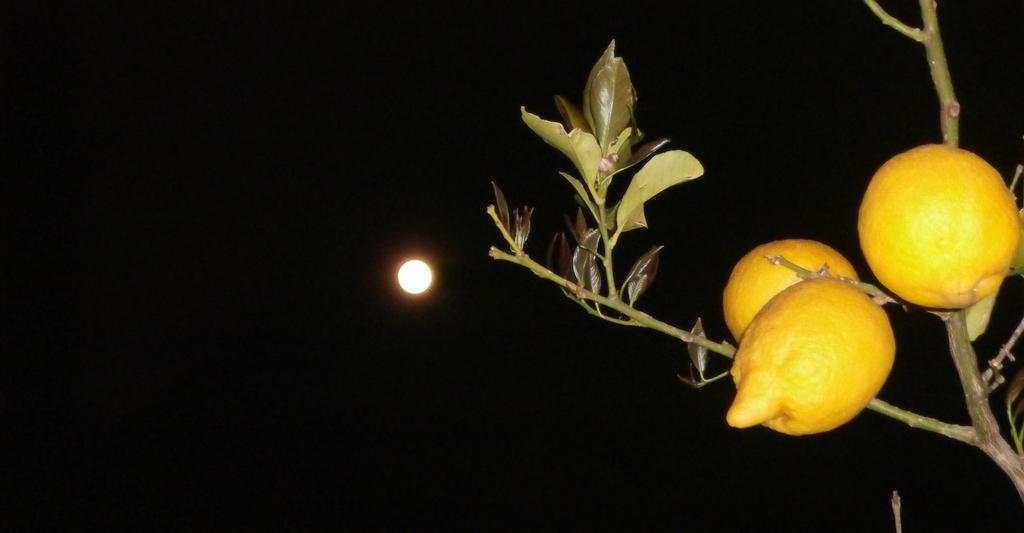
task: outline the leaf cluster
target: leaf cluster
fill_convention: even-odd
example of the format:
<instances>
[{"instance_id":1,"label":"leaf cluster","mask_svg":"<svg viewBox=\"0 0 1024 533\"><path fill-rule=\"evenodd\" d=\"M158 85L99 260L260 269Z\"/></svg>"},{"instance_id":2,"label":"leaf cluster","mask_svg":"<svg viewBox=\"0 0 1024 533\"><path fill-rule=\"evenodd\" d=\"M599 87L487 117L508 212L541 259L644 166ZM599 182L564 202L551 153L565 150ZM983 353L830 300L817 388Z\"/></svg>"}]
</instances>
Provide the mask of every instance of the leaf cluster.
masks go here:
<instances>
[{"instance_id":1,"label":"leaf cluster","mask_svg":"<svg viewBox=\"0 0 1024 533\"><path fill-rule=\"evenodd\" d=\"M554 95L554 104L562 121L546 120L522 107L520 111L523 122L546 143L562 153L572 165L572 172L558 172L572 189L578 207L574 217L565 216L567 232L556 232L546 248L546 266L562 281L563 292L593 315L623 325L641 325L623 314L623 304L631 309L653 283L657 275L662 245L654 246L635 260L621 283L617 282L613 257L621 234L649 226L643 206L666 189L704 175L703 166L694 156L683 150L660 151L670 142L665 137L645 143L636 119L637 93L624 60L616 55L613 40L591 69L582 94L581 107L561 95ZM504 192L494 183L496 205L488 209L516 257L525 257L524 246L529 233L532 208L510 210ZM717 344L708 342L699 319L685 340L692 343L689 354L695 371L687 382L699 386L719 378L706 379L708 346ZM628 178L629 182L622 194L610 199L609 190L614 180ZM608 315L608 305L619 308L619 314ZM729 351L719 346L718 351Z\"/></svg>"}]
</instances>

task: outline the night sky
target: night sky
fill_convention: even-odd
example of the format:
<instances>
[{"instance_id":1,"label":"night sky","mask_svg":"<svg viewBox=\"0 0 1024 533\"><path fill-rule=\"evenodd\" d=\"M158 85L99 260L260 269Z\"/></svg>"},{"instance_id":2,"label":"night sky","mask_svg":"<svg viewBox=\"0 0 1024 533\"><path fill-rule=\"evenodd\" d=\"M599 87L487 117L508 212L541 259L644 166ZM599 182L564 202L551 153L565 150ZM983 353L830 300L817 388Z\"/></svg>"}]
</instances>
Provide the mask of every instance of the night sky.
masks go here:
<instances>
[{"instance_id":1,"label":"night sky","mask_svg":"<svg viewBox=\"0 0 1024 533\"><path fill-rule=\"evenodd\" d=\"M867 411L832 433L796 438L759 428L735 430L723 418L736 390L729 379L696 392L675 379L689 368L685 345L658 333L600 322L523 268L489 259L487 250L503 241L485 212L495 180L513 205L535 206L529 251L537 260L576 204L558 172L572 165L521 123L519 106L555 121L555 93L578 102L590 67L614 37L639 93L637 120L650 139L665 137L703 162L705 176L662 193L645 207L650 228L626 234L617 254L621 276L635 256L663 244L658 278L638 306L687 330L699 316L712 339L729 341L719 298L734 261L759 243L792 236L822 240L846 254L864 278L872 279L856 241L856 212L869 177L891 154L940 139L937 103L921 47L881 24L859 0L821 2L720 2L498 4L360 3L97 2L75 7L28 1L3 8L3 140L7 147L5 211L4 341L10 385L2 398L11 453L13 492L2 513L20 530L39 529L57 519L85 528L197 530L212 524L245 530L747 530L892 531L891 491L901 492L905 530L1014 531L1024 518L1024 507L1007 478L978 450ZM961 142L1008 176L1021 160L1024 129L1024 3L942 1L939 15L962 112ZM880 398L955 423L969 422L939 320L919 310L887 307L899 340L896 364ZM1023 282L1008 281L978 353L991 358L1021 317ZM399 260L415 255L434 262L438 283L425 297L404 297L393 282ZM890 11L917 26L916 2L885 1Z\"/></svg>"}]
</instances>

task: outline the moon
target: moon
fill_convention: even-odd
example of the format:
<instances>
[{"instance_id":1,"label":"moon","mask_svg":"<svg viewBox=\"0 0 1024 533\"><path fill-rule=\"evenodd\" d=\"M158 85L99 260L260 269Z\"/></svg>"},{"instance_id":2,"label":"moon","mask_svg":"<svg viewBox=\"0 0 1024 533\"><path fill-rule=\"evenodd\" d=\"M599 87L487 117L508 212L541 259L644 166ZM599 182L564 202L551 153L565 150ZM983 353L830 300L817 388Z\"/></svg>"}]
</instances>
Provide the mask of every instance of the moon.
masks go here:
<instances>
[{"instance_id":1,"label":"moon","mask_svg":"<svg viewBox=\"0 0 1024 533\"><path fill-rule=\"evenodd\" d=\"M405 261L398 270L398 282L401 288L408 293L413 294L420 294L426 291L430 286L433 278L431 269L429 265L423 261L418 259Z\"/></svg>"}]
</instances>

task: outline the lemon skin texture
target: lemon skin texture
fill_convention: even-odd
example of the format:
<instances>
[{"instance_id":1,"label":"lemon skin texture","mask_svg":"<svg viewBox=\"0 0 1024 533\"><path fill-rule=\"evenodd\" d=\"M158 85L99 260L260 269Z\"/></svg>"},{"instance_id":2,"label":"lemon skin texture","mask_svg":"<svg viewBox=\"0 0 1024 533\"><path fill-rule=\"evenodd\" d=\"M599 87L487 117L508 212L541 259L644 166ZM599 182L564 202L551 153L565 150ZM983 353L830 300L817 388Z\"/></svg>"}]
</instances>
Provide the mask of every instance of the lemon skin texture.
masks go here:
<instances>
[{"instance_id":1,"label":"lemon skin texture","mask_svg":"<svg viewBox=\"0 0 1024 533\"><path fill-rule=\"evenodd\" d=\"M867 296L846 282L825 277L801 282L782 291L767 304L750 325L738 349L731 371L738 392L726 416L727 423L733 427L746 428L760 424L779 432L791 435L806 435L832 430L854 418L878 393L891 371L895 354L895 338L886 313Z\"/></svg>"},{"instance_id":2,"label":"lemon skin texture","mask_svg":"<svg viewBox=\"0 0 1024 533\"><path fill-rule=\"evenodd\" d=\"M754 317L769 300L784 289L802 280L793 270L784 266L772 264L766 257L774 255L781 256L807 270L816 271L826 264L831 274L858 280L857 273L847 259L832 247L818 241L803 239L783 239L759 245L741 258L734 267L723 292L723 311L726 324L735 339L741 340L745 330Z\"/></svg>"},{"instance_id":3,"label":"lemon skin texture","mask_svg":"<svg viewBox=\"0 0 1024 533\"><path fill-rule=\"evenodd\" d=\"M897 155L881 166L870 181L859 211L858 230L862 251L873 273L884 286L907 302L930 308L956 309L966 307L997 291L1008 271L1021 235L1021 225L1014 199L999 173L980 157L966 150L940 145L924 145Z\"/></svg>"}]
</instances>

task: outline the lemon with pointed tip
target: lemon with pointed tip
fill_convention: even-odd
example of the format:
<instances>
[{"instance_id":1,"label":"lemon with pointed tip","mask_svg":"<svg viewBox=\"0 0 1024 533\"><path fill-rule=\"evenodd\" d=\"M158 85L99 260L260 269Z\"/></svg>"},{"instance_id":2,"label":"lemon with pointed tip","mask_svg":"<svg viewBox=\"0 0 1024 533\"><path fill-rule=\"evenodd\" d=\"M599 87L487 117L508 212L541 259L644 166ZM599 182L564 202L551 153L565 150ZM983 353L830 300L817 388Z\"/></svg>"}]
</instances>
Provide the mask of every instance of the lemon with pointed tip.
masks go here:
<instances>
[{"instance_id":1,"label":"lemon with pointed tip","mask_svg":"<svg viewBox=\"0 0 1024 533\"><path fill-rule=\"evenodd\" d=\"M860 207L858 225L861 248L872 272L884 286L908 302L931 308L963 308L997 291L1007 273L1020 239L1021 225L1013 196L997 171L980 157L966 150L942 145L924 145L896 155L881 166L871 179Z\"/></svg>"},{"instance_id":2,"label":"lemon with pointed tip","mask_svg":"<svg viewBox=\"0 0 1024 533\"><path fill-rule=\"evenodd\" d=\"M782 433L796 435L819 433L834 429L854 418L881 389L891 370L895 354L895 339L887 314L866 295L847 282L830 278L819 278L800 282L787 288L770 300L749 326L736 354L731 373L737 387L737 394L726 416L727 424L743 429L760 424Z\"/></svg>"},{"instance_id":3,"label":"lemon with pointed tip","mask_svg":"<svg viewBox=\"0 0 1024 533\"><path fill-rule=\"evenodd\" d=\"M734 267L723 293L723 311L727 327L737 340L741 340L746 327L765 304L779 292L802 280L794 271L784 266L774 264L768 260L768 256L781 256L804 269L816 271L827 265L829 273L858 280L858 276L853 267L842 254L826 244L817 241L804 239L784 239L770 242L757 246L741 258Z\"/></svg>"}]
</instances>

